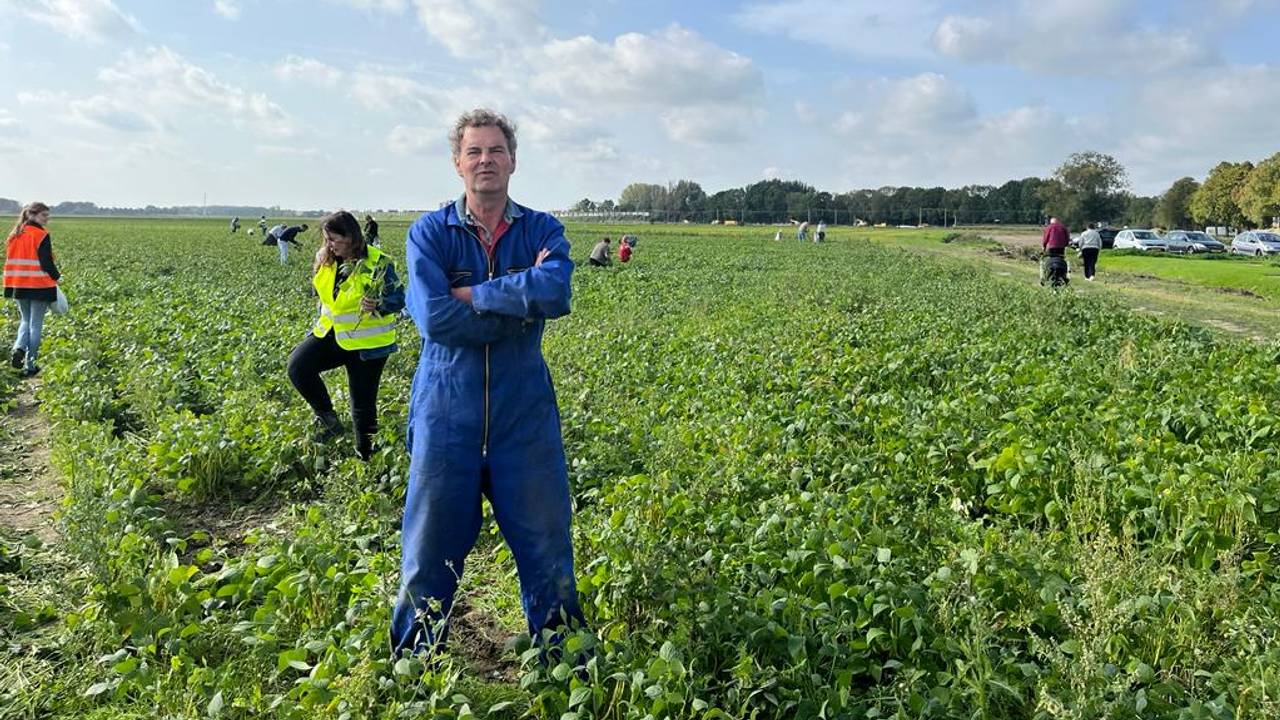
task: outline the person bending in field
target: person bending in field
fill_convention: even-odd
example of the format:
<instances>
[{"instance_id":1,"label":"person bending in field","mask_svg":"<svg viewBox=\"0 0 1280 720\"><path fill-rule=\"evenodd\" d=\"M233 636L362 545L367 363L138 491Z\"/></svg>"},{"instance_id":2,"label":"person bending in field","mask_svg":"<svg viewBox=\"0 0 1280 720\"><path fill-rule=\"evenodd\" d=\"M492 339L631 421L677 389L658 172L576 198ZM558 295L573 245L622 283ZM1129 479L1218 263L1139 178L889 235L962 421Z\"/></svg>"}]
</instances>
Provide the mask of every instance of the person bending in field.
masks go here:
<instances>
[{"instance_id":1,"label":"person bending in field","mask_svg":"<svg viewBox=\"0 0 1280 720\"><path fill-rule=\"evenodd\" d=\"M230 224L230 233L234 234L238 232L240 225L240 221L238 217L232 217Z\"/></svg>"},{"instance_id":2,"label":"person bending in field","mask_svg":"<svg viewBox=\"0 0 1280 720\"><path fill-rule=\"evenodd\" d=\"M576 590L570 529L571 505L559 413L551 377L540 348L546 321L570 313L572 263L562 224L549 214L522 206L509 199L509 180L516 167L516 129L505 116L479 108L460 116L449 135L453 166L463 182L464 193L456 201L420 217L409 230L406 242L408 273L407 306L424 342L413 382L408 424L409 474L403 521L400 587L389 630L392 654L434 652L447 640L447 622L466 559L482 528L482 497L487 497L499 528L515 560L529 635L545 649L559 640L561 628L585 625Z\"/></svg>"},{"instance_id":3,"label":"person bending in field","mask_svg":"<svg viewBox=\"0 0 1280 720\"><path fill-rule=\"evenodd\" d=\"M55 263L50 236L46 229L51 209L42 202L33 202L24 207L17 222L8 235L3 279L5 298L15 298L18 304L20 317L16 339L11 352L10 364L27 378L40 372L36 362L42 339L44 315L57 298L57 289L61 276Z\"/></svg>"},{"instance_id":4,"label":"person bending in field","mask_svg":"<svg viewBox=\"0 0 1280 720\"><path fill-rule=\"evenodd\" d=\"M618 252L618 258L621 263L627 263L631 259L633 252L633 246L624 240L620 241Z\"/></svg>"},{"instance_id":5,"label":"person bending in field","mask_svg":"<svg viewBox=\"0 0 1280 720\"><path fill-rule=\"evenodd\" d=\"M815 230L814 237L814 243L820 243L825 241L826 229L825 221L820 220Z\"/></svg>"},{"instance_id":6,"label":"person bending in field","mask_svg":"<svg viewBox=\"0 0 1280 720\"><path fill-rule=\"evenodd\" d=\"M290 244L300 248L301 244L296 238L299 233L304 232L309 228L306 224L284 227L275 235L281 264L287 264Z\"/></svg>"},{"instance_id":7,"label":"person bending in field","mask_svg":"<svg viewBox=\"0 0 1280 720\"><path fill-rule=\"evenodd\" d=\"M375 219L371 215L367 214L365 219L364 234L369 245L380 246L379 225Z\"/></svg>"},{"instance_id":8,"label":"person bending in field","mask_svg":"<svg viewBox=\"0 0 1280 720\"><path fill-rule=\"evenodd\" d=\"M589 258L589 264L593 267L603 267L611 265L610 248L611 238L605 237L592 248Z\"/></svg>"},{"instance_id":9,"label":"person bending in field","mask_svg":"<svg viewBox=\"0 0 1280 720\"><path fill-rule=\"evenodd\" d=\"M404 307L404 290L390 259L378 248L366 245L356 218L347 211L337 211L320 220L323 241L315 257L313 287L319 299L319 315L308 337L293 349L286 368L290 381L315 412L317 429L313 439L324 443L341 433L342 427L320 373L343 366L348 377L350 405L357 455L366 462L372 455L373 437L377 429L377 394L383 369L389 356L397 350L395 327L396 314Z\"/></svg>"}]
</instances>

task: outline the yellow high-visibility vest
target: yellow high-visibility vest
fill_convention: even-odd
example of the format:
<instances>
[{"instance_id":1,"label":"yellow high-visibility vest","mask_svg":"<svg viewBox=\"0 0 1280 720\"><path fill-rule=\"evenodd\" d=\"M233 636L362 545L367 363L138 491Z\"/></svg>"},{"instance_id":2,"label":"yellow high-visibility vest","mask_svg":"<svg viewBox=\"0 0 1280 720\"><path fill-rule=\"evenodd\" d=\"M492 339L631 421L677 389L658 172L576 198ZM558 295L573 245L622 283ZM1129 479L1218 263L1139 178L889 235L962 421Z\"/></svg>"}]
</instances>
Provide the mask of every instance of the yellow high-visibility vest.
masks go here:
<instances>
[{"instance_id":1,"label":"yellow high-visibility vest","mask_svg":"<svg viewBox=\"0 0 1280 720\"><path fill-rule=\"evenodd\" d=\"M320 313L312 332L318 338L324 338L332 329L339 347L348 350L367 350L395 344L395 314L383 315L361 312L360 303L378 267L382 252L374 246L366 246L368 255L339 286L336 299L332 293L338 266L335 262L322 266L313 276L313 283L320 300Z\"/></svg>"}]
</instances>

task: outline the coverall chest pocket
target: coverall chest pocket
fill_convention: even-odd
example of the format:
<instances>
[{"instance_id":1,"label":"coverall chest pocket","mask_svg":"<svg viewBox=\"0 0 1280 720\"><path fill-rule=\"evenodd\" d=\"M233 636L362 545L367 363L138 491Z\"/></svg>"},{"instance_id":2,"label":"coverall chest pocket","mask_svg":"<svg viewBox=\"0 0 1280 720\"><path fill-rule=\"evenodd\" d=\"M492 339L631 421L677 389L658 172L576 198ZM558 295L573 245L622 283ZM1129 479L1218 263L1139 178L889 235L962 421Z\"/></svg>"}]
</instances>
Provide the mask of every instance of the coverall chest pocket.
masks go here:
<instances>
[{"instance_id":1,"label":"coverall chest pocket","mask_svg":"<svg viewBox=\"0 0 1280 720\"><path fill-rule=\"evenodd\" d=\"M528 266L512 266L508 267L506 271L508 275L516 274L524 271L528 269Z\"/></svg>"},{"instance_id":2,"label":"coverall chest pocket","mask_svg":"<svg viewBox=\"0 0 1280 720\"><path fill-rule=\"evenodd\" d=\"M452 270L447 273L451 289L455 288L468 286L472 272L468 270Z\"/></svg>"}]
</instances>

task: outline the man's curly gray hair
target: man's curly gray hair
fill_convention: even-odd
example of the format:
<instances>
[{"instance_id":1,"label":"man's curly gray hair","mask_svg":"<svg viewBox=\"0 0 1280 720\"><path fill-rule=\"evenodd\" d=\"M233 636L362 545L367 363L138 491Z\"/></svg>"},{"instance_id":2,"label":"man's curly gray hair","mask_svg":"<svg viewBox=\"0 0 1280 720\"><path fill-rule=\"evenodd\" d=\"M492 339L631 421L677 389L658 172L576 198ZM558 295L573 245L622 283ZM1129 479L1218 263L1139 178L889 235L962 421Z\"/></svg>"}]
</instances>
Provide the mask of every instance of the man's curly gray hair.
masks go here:
<instances>
[{"instance_id":1,"label":"man's curly gray hair","mask_svg":"<svg viewBox=\"0 0 1280 720\"><path fill-rule=\"evenodd\" d=\"M453 158L460 156L462 137L467 127L477 127L496 126L502 131L506 139L509 153L514 157L516 150L516 125L504 115L485 108L478 108L460 115L449 135L449 140Z\"/></svg>"}]
</instances>

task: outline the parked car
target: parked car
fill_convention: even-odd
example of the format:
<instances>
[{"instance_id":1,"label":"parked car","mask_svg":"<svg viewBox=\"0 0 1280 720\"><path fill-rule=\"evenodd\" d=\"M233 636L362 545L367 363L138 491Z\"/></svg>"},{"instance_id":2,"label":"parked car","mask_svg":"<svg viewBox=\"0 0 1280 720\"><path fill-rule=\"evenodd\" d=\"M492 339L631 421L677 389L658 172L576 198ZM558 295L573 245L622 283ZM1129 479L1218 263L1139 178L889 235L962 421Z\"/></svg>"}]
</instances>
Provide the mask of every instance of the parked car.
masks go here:
<instances>
[{"instance_id":1,"label":"parked car","mask_svg":"<svg viewBox=\"0 0 1280 720\"><path fill-rule=\"evenodd\" d=\"M1166 245L1166 250L1171 253L1188 254L1194 252L1193 245L1184 238L1172 232L1160 236Z\"/></svg>"},{"instance_id":2,"label":"parked car","mask_svg":"<svg viewBox=\"0 0 1280 720\"><path fill-rule=\"evenodd\" d=\"M1166 242L1171 242L1175 240L1188 243L1191 247L1191 252L1223 252L1227 249L1225 245L1207 233L1199 231L1192 231L1174 230L1165 235Z\"/></svg>"},{"instance_id":3,"label":"parked car","mask_svg":"<svg viewBox=\"0 0 1280 720\"><path fill-rule=\"evenodd\" d=\"M1151 230L1141 229L1126 229L1119 232L1115 237L1114 248L1119 249L1135 249L1145 251L1164 251L1168 249L1166 243L1158 234Z\"/></svg>"},{"instance_id":4,"label":"parked car","mask_svg":"<svg viewBox=\"0 0 1280 720\"><path fill-rule=\"evenodd\" d=\"M1108 227L1106 228L1095 228L1099 234L1102 242L1102 249L1108 249L1113 248L1116 236L1121 231ZM1069 244L1070 248L1079 248L1079 241L1080 234L1072 235Z\"/></svg>"},{"instance_id":5,"label":"parked car","mask_svg":"<svg viewBox=\"0 0 1280 720\"><path fill-rule=\"evenodd\" d=\"M1231 253L1236 254L1254 255L1259 257L1270 254L1280 253L1280 235L1271 231L1244 231L1235 236L1231 244Z\"/></svg>"},{"instance_id":6,"label":"parked car","mask_svg":"<svg viewBox=\"0 0 1280 720\"><path fill-rule=\"evenodd\" d=\"M1101 237L1103 249L1109 249L1113 248L1117 236L1120 230L1113 228L1108 227L1104 228L1098 228L1097 230Z\"/></svg>"}]
</instances>

